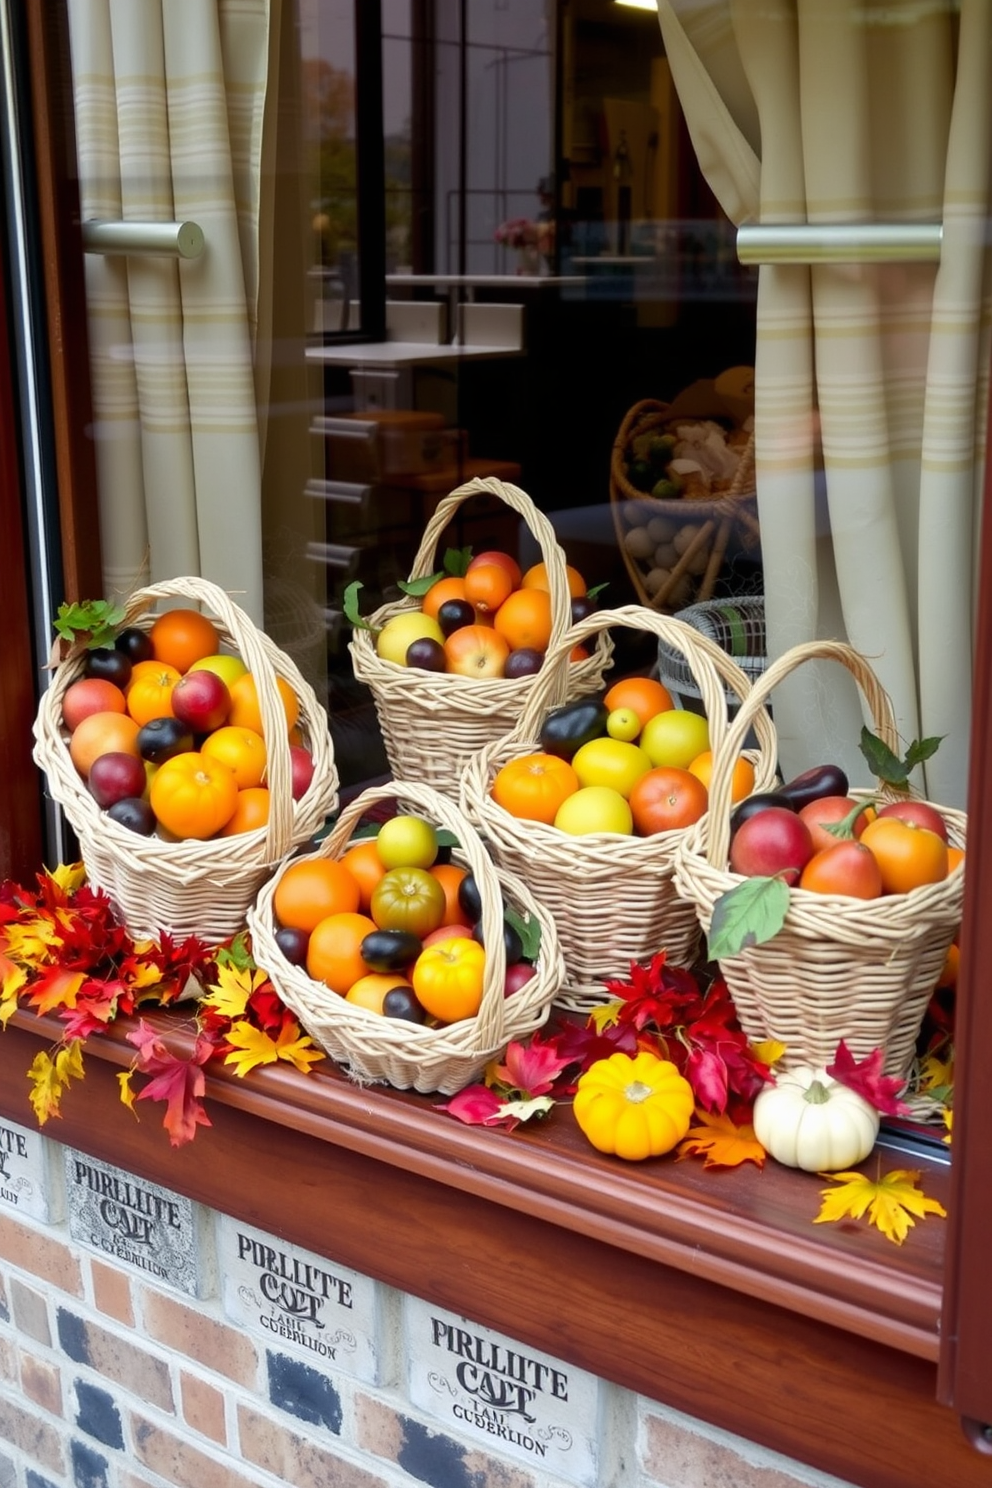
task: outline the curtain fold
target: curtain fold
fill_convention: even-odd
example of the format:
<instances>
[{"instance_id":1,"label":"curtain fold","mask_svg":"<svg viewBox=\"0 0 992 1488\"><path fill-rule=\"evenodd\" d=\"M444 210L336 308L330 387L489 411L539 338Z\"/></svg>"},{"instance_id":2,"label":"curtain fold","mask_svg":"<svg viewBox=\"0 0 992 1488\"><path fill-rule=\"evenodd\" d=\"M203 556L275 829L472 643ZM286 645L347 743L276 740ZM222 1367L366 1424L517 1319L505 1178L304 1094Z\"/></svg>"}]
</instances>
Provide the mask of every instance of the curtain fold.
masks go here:
<instances>
[{"instance_id":1,"label":"curtain fold","mask_svg":"<svg viewBox=\"0 0 992 1488\"><path fill-rule=\"evenodd\" d=\"M203 228L206 246L199 260L183 261L133 254L124 259L87 255L86 272L101 530L107 593L124 592L146 580L200 573L229 590L260 625L262 616L261 439L255 389L260 181L269 50L269 0L68 0L81 201L83 219L194 220Z\"/></svg>"},{"instance_id":2,"label":"curtain fold","mask_svg":"<svg viewBox=\"0 0 992 1488\"><path fill-rule=\"evenodd\" d=\"M942 264L763 266L759 278L756 362L756 449L769 648L774 655L801 641L836 634L868 654L891 696L905 743L924 734L945 736L921 783L935 799L957 806L965 804L970 710L974 539L979 513L987 377L990 280L984 237L988 209L992 40L987 0L919 5L917 0L660 0L659 15L666 51L702 170L724 209L734 222L944 221ZM849 686L830 669L803 668L776 694L775 709L786 770L827 756L847 765L855 779L866 774L857 746L862 709Z\"/></svg>"}]
</instances>

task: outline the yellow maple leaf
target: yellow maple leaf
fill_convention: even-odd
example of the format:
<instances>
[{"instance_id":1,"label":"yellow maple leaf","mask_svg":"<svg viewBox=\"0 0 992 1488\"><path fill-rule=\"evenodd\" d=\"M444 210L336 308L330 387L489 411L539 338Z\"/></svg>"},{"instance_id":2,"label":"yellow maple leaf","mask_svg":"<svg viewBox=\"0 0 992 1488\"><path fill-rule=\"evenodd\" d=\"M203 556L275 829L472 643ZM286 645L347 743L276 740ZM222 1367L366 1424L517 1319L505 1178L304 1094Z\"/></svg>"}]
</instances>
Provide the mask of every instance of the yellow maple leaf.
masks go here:
<instances>
[{"instance_id":1,"label":"yellow maple leaf","mask_svg":"<svg viewBox=\"0 0 992 1488\"><path fill-rule=\"evenodd\" d=\"M57 1050L54 1058L44 1051L37 1054L28 1072L28 1078L31 1083L30 1100L39 1124L43 1126L49 1117L60 1117L60 1099L73 1078L83 1078L84 1074L82 1059L82 1039L74 1039Z\"/></svg>"},{"instance_id":2,"label":"yellow maple leaf","mask_svg":"<svg viewBox=\"0 0 992 1488\"><path fill-rule=\"evenodd\" d=\"M134 1072L133 1068L122 1072L118 1072L116 1077L119 1085L119 1094L121 1102L134 1113L134 1103L136 1095L131 1086L131 1082Z\"/></svg>"},{"instance_id":3,"label":"yellow maple leaf","mask_svg":"<svg viewBox=\"0 0 992 1488\"><path fill-rule=\"evenodd\" d=\"M751 1049L757 1059L768 1067L774 1066L787 1050L787 1045L775 1039L767 1039L752 1044Z\"/></svg>"},{"instance_id":4,"label":"yellow maple leaf","mask_svg":"<svg viewBox=\"0 0 992 1488\"><path fill-rule=\"evenodd\" d=\"M282 1027L276 1041L263 1031L243 1020L233 1024L226 1036L226 1041L232 1045L232 1051L225 1056L225 1063L233 1066L239 1078L260 1064L270 1064L280 1060L291 1063L303 1073L307 1073L311 1064L325 1057L322 1051L317 1050L308 1035L301 1035L298 1024L290 1020Z\"/></svg>"},{"instance_id":5,"label":"yellow maple leaf","mask_svg":"<svg viewBox=\"0 0 992 1488\"><path fill-rule=\"evenodd\" d=\"M222 1016L237 1020L243 1015L251 995L269 980L264 971L247 968L239 969L229 962L217 966L217 986L211 989L209 995L201 999L204 1005Z\"/></svg>"},{"instance_id":6,"label":"yellow maple leaf","mask_svg":"<svg viewBox=\"0 0 992 1488\"><path fill-rule=\"evenodd\" d=\"M848 1217L859 1219L867 1213L869 1220L890 1240L901 1245L915 1221L913 1217L924 1218L929 1212L946 1218L946 1211L939 1202L926 1196L918 1186L919 1172L910 1170L893 1170L876 1180L856 1171L818 1175L840 1186L834 1189L821 1190L823 1204L813 1223L836 1222Z\"/></svg>"},{"instance_id":7,"label":"yellow maple leaf","mask_svg":"<svg viewBox=\"0 0 992 1488\"><path fill-rule=\"evenodd\" d=\"M607 1003L598 1005L589 1012L588 1019L589 1023L593 1025L598 1033L602 1032L604 1028L616 1025L622 1004L620 1000Z\"/></svg>"},{"instance_id":8,"label":"yellow maple leaf","mask_svg":"<svg viewBox=\"0 0 992 1488\"><path fill-rule=\"evenodd\" d=\"M10 955L28 966L39 967L52 961L51 950L63 943L55 925L50 919L36 917L32 919L9 924L6 929L6 948Z\"/></svg>"},{"instance_id":9,"label":"yellow maple leaf","mask_svg":"<svg viewBox=\"0 0 992 1488\"><path fill-rule=\"evenodd\" d=\"M4 1028L18 1006L18 994L27 980L27 971L0 953L0 1025Z\"/></svg>"},{"instance_id":10,"label":"yellow maple leaf","mask_svg":"<svg viewBox=\"0 0 992 1488\"><path fill-rule=\"evenodd\" d=\"M918 1089L921 1094L937 1089L941 1089L954 1085L954 1064L953 1049L944 1060L934 1053L927 1054L920 1063Z\"/></svg>"},{"instance_id":11,"label":"yellow maple leaf","mask_svg":"<svg viewBox=\"0 0 992 1488\"><path fill-rule=\"evenodd\" d=\"M727 1115L711 1115L703 1111L696 1112L700 1125L691 1126L688 1133L676 1149L676 1158L680 1159L693 1155L704 1155L704 1167L733 1167L749 1161L763 1168L766 1155L765 1150L755 1137L753 1126L746 1124L737 1128Z\"/></svg>"},{"instance_id":12,"label":"yellow maple leaf","mask_svg":"<svg viewBox=\"0 0 992 1488\"><path fill-rule=\"evenodd\" d=\"M73 893L84 883L86 874L85 866L81 861L73 864L60 864L53 870L46 870L47 876L66 895Z\"/></svg>"},{"instance_id":13,"label":"yellow maple leaf","mask_svg":"<svg viewBox=\"0 0 992 1488\"><path fill-rule=\"evenodd\" d=\"M945 1144L950 1145L952 1141L953 1121L953 1109L945 1108L942 1113L942 1117L946 1130L946 1134L942 1139Z\"/></svg>"}]
</instances>

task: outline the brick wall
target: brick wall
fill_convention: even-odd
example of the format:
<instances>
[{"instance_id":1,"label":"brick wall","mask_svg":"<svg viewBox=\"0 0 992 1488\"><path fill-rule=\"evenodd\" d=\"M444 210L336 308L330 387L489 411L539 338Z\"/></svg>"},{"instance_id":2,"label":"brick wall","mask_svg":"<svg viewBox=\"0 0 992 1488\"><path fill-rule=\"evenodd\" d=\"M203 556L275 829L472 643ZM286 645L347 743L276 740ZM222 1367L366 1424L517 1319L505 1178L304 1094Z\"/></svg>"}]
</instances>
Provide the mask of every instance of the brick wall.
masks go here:
<instances>
[{"instance_id":1,"label":"brick wall","mask_svg":"<svg viewBox=\"0 0 992 1488\"><path fill-rule=\"evenodd\" d=\"M728 1435L355 1273L8 1123L0 1123L0 1488L366 1488L801 1488L844 1488L837 1481Z\"/></svg>"}]
</instances>

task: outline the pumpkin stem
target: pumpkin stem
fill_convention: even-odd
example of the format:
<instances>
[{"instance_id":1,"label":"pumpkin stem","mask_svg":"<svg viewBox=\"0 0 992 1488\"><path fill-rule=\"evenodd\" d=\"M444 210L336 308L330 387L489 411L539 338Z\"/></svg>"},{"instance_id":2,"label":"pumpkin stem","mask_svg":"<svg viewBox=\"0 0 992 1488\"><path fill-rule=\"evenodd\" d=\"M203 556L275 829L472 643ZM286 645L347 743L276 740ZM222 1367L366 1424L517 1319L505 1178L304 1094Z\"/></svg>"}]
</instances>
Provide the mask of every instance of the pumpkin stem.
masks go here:
<instances>
[{"instance_id":1,"label":"pumpkin stem","mask_svg":"<svg viewBox=\"0 0 992 1488\"><path fill-rule=\"evenodd\" d=\"M632 1103L640 1103L649 1098L653 1093L652 1087L642 1081L634 1080L627 1085L624 1092L627 1100Z\"/></svg>"},{"instance_id":2,"label":"pumpkin stem","mask_svg":"<svg viewBox=\"0 0 992 1488\"><path fill-rule=\"evenodd\" d=\"M823 1104L830 1100L830 1093L827 1087L818 1079L813 1079L803 1093L804 1099L811 1104Z\"/></svg>"}]
</instances>

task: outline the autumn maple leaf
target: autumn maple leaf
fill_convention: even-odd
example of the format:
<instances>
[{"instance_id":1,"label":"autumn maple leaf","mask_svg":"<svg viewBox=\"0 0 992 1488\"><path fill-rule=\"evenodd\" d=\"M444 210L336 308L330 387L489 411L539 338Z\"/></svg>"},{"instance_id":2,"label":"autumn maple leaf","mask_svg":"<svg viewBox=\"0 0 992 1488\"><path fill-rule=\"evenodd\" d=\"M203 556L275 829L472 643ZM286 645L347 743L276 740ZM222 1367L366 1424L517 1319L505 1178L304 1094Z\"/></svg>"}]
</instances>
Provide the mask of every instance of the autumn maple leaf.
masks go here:
<instances>
[{"instance_id":1,"label":"autumn maple leaf","mask_svg":"<svg viewBox=\"0 0 992 1488\"><path fill-rule=\"evenodd\" d=\"M38 1052L28 1071L28 1077L31 1087L29 1098L39 1124L44 1125L49 1118L60 1117L60 1100L72 1079L84 1078L80 1040L75 1039L58 1049L53 1056L44 1051Z\"/></svg>"},{"instance_id":2,"label":"autumn maple leaf","mask_svg":"<svg viewBox=\"0 0 992 1488\"><path fill-rule=\"evenodd\" d=\"M73 1007L60 1010L60 1016L66 1028L66 1036L84 1039L94 1032L103 1031L120 1011L132 1011L128 989L118 979L102 980L91 978L84 983Z\"/></svg>"},{"instance_id":3,"label":"autumn maple leaf","mask_svg":"<svg viewBox=\"0 0 992 1488\"><path fill-rule=\"evenodd\" d=\"M915 1221L914 1217L922 1218L931 1213L946 1218L946 1211L938 1201L926 1196L918 1187L919 1171L893 1170L876 1180L857 1172L824 1173L820 1176L840 1186L834 1189L821 1190L823 1204L813 1223L836 1222L848 1217L858 1219L865 1215L889 1240L901 1245Z\"/></svg>"},{"instance_id":4,"label":"autumn maple leaf","mask_svg":"<svg viewBox=\"0 0 992 1488\"><path fill-rule=\"evenodd\" d=\"M179 1059L142 1019L137 1029L127 1033L127 1038L138 1050L136 1065L138 1071L151 1077L135 1098L166 1101L166 1113L163 1119L172 1146L179 1146L191 1140L198 1125L212 1125L201 1102L206 1088L202 1066L215 1054L214 1046L209 1039L198 1035L189 1059Z\"/></svg>"},{"instance_id":5,"label":"autumn maple leaf","mask_svg":"<svg viewBox=\"0 0 992 1488\"><path fill-rule=\"evenodd\" d=\"M554 1040L542 1041L535 1035L528 1046L514 1040L508 1045L503 1064L493 1064L487 1072L486 1083L504 1088L504 1093L515 1092L527 1097L547 1095L553 1088L554 1082L571 1061L560 1055Z\"/></svg>"},{"instance_id":6,"label":"autumn maple leaf","mask_svg":"<svg viewBox=\"0 0 992 1488\"><path fill-rule=\"evenodd\" d=\"M900 1078L883 1075L884 1051L878 1047L861 1061L856 1061L843 1038L838 1045L833 1063L826 1067L826 1073L837 1081L858 1093L881 1113L891 1115L910 1115L910 1107L899 1098L906 1082Z\"/></svg>"},{"instance_id":7,"label":"autumn maple leaf","mask_svg":"<svg viewBox=\"0 0 992 1488\"><path fill-rule=\"evenodd\" d=\"M75 1006L77 996L86 979L86 972L81 970L71 971L56 965L44 970L31 986L28 1000L40 1016L59 1008L71 1008Z\"/></svg>"},{"instance_id":8,"label":"autumn maple leaf","mask_svg":"<svg viewBox=\"0 0 992 1488\"><path fill-rule=\"evenodd\" d=\"M751 1124L736 1126L727 1115L711 1115L704 1111L697 1111L698 1125L691 1126L688 1133L676 1150L677 1160L694 1155L704 1155L704 1167L734 1167L749 1161L762 1168L766 1155L764 1147L758 1142Z\"/></svg>"},{"instance_id":9,"label":"autumn maple leaf","mask_svg":"<svg viewBox=\"0 0 992 1488\"><path fill-rule=\"evenodd\" d=\"M608 1057L618 1051L632 1055L636 1052L638 1040L635 1029L629 1024L610 1023L599 1016L603 1009L592 1009L588 1024L583 1026L568 1022L555 1034L559 1055L566 1060L567 1065L577 1064L582 1072L599 1059Z\"/></svg>"},{"instance_id":10,"label":"autumn maple leaf","mask_svg":"<svg viewBox=\"0 0 992 1488\"><path fill-rule=\"evenodd\" d=\"M543 1096L524 1101L508 1101L487 1085L477 1084L467 1087L453 1096L448 1102L437 1105L436 1109L443 1111L466 1124L499 1127L511 1132L523 1121L536 1114L544 1114L554 1104L550 1097Z\"/></svg>"},{"instance_id":11,"label":"autumn maple leaf","mask_svg":"<svg viewBox=\"0 0 992 1488\"><path fill-rule=\"evenodd\" d=\"M224 1059L225 1064L232 1066L236 1075L242 1077L256 1066L274 1063L280 1060L291 1063L303 1073L307 1073L311 1064L325 1057L322 1051L315 1047L309 1036L302 1034L295 1020L289 1019L283 1026L275 1040L266 1032L243 1020L234 1023L225 1036L225 1043L229 1047Z\"/></svg>"}]
</instances>

